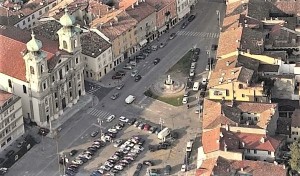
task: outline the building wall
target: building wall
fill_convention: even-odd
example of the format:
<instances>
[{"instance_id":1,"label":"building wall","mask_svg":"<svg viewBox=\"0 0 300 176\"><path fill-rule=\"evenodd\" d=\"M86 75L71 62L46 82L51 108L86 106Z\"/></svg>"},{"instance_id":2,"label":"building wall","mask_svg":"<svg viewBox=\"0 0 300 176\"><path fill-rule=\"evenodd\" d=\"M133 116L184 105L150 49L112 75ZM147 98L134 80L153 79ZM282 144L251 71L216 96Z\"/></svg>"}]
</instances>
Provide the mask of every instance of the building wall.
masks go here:
<instances>
[{"instance_id":1,"label":"building wall","mask_svg":"<svg viewBox=\"0 0 300 176\"><path fill-rule=\"evenodd\" d=\"M185 16L190 13L190 2L193 0L176 0L177 4L177 15L179 20L180 20Z\"/></svg>"},{"instance_id":2,"label":"building wall","mask_svg":"<svg viewBox=\"0 0 300 176\"><path fill-rule=\"evenodd\" d=\"M111 47L109 48L103 52L98 56L96 58L92 57L82 54L82 58L84 58L85 65L84 70L84 77L95 81L98 81L105 75L115 67L112 56L112 49Z\"/></svg>"},{"instance_id":3,"label":"building wall","mask_svg":"<svg viewBox=\"0 0 300 176\"><path fill-rule=\"evenodd\" d=\"M155 29L156 23L156 13L154 12L147 17L138 23L137 26L136 31L137 29L137 42L141 42L142 40L147 39L151 37L151 35L148 35L156 31L156 27ZM151 41L150 38L149 41ZM154 38L153 36L153 38L152 41Z\"/></svg>"},{"instance_id":4,"label":"building wall","mask_svg":"<svg viewBox=\"0 0 300 176\"><path fill-rule=\"evenodd\" d=\"M157 29L159 29L165 26L165 23L170 19L173 19L177 17L176 1L175 0L171 0L173 1L171 3L167 5L156 13L156 23ZM168 19L166 15L165 15L169 10L170 14L169 19Z\"/></svg>"},{"instance_id":5,"label":"building wall","mask_svg":"<svg viewBox=\"0 0 300 176\"><path fill-rule=\"evenodd\" d=\"M14 96L12 100L8 105L4 107L0 107L0 152L1 152L8 146L12 143L22 135L24 134L24 124L22 112L22 105L21 98L16 96Z\"/></svg>"},{"instance_id":6,"label":"building wall","mask_svg":"<svg viewBox=\"0 0 300 176\"><path fill-rule=\"evenodd\" d=\"M206 159L213 158L220 156L221 156L227 159L234 160L243 160L243 153L235 152L227 151L223 151L219 150L217 151L216 151L209 153L206 154Z\"/></svg>"},{"instance_id":7,"label":"building wall","mask_svg":"<svg viewBox=\"0 0 300 176\"><path fill-rule=\"evenodd\" d=\"M244 154L246 159L256 160L255 159L262 161L266 161L273 162L275 159L275 152L272 152L268 153L268 151L256 150L249 150L245 149Z\"/></svg>"},{"instance_id":8,"label":"building wall","mask_svg":"<svg viewBox=\"0 0 300 176\"><path fill-rule=\"evenodd\" d=\"M55 1L40 9L24 18L24 19L20 21L16 24L14 26L22 29L29 28L30 28L35 25L38 21L38 17L39 18L44 14L49 11L49 10L55 6L56 6L57 2L61 1L59 0L60 1Z\"/></svg>"}]
</instances>

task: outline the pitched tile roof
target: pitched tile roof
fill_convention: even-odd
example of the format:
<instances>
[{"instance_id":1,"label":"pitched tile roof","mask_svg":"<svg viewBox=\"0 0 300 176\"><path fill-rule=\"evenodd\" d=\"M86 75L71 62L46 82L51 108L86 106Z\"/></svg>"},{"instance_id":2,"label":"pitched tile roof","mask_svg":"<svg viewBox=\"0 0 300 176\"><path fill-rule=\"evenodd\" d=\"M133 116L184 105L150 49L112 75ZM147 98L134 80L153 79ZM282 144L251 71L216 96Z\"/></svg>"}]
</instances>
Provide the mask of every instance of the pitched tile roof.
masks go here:
<instances>
[{"instance_id":1,"label":"pitched tile roof","mask_svg":"<svg viewBox=\"0 0 300 176\"><path fill-rule=\"evenodd\" d=\"M299 14L300 12L300 1L296 0L287 0L283 1L277 1L275 2L275 6L280 10L288 14Z\"/></svg>"},{"instance_id":2,"label":"pitched tile roof","mask_svg":"<svg viewBox=\"0 0 300 176\"><path fill-rule=\"evenodd\" d=\"M111 40L113 40L124 33L130 29L135 28L133 27L137 24L137 20L133 18L127 13L124 11L122 12L114 17L115 18L111 19L106 23L98 27L99 32L100 31Z\"/></svg>"},{"instance_id":3,"label":"pitched tile roof","mask_svg":"<svg viewBox=\"0 0 300 176\"><path fill-rule=\"evenodd\" d=\"M85 33L80 37L82 46L82 54L88 55L88 56L96 58L98 56L105 51L110 47L111 47L111 44L105 40L100 36L94 32L90 31L91 32Z\"/></svg>"},{"instance_id":4,"label":"pitched tile roof","mask_svg":"<svg viewBox=\"0 0 300 176\"><path fill-rule=\"evenodd\" d=\"M2 106L12 97L13 97L13 94L10 93L2 90L0 90L0 110Z\"/></svg>"},{"instance_id":5,"label":"pitched tile roof","mask_svg":"<svg viewBox=\"0 0 300 176\"><path fill-rule=\"evenodd\" d=\"M103 15L100 16L102 17L94 19L90 24L91 27L95 28L100 26L104 24L109 22L109 21L114 19L115 18L124 11L122 10L118 9L120 10L113 11L110 13Z\"/></svg>"},{"instance_id":6,"label":"pitched tile roof","mask_svg":"<svg viewBox=\"0 0 300 176\"><path fill-rule=\"evenodd\" d=\"M23 81L26 81L25 68L25 64L21 53L26 49L26 43L31 39L31 35L29 31L22 30L15 27L6 26L1 28L0 29L0 43L5 43L5 45L1 45L0 50L0 73L2 73ZM45 38L38 35L35 37L42 42L43 46L42 50L46 52L48 60L53 58L58 51L59 51L58 47L58 43Z\"/></svg>"},{"instance_id":7,"label":"pitched tile roof","mask_svg":"<svg viewBox=\"0 0 300 176\"><path fill-rule=\"evenodd\" d=\"M300 109L295 109L295 110L292 115L292 120L291 125L292 127L296 127L300 128Z\"/></svg>"},{"instance_id":8,"label":"pitched tile roof","mask_svg":"<svg viewBox=\"0 0 300 176\"><path fill-rule=\"evenodd\" d=\"M277 107L277 104L273 103L244 102L237 101L233 102L221 102L205 99L204 98L203 110L204 108L203 115L203 129L211 129L225 124L244 127L251 128L255 128L266 129L271 119L274 112ZM257 113L259 117L257 123L250 124L246 124L246 120L241 120L241 113Z\"/></svg>"},{"instance_id":9,"label":"pitched tile roof","mask_svg":"<svg viewBox=\"0 0 300 176\"><path fill-rule=\"evenodd\" d=\"M220 85L221 84L226 84L230 82L236 82L249 83L251 82L254 71L246 68L244 67L238 67L234 68L225 70L216 70L211 73L210 79L208 85L209 88Z\"/></svg>"},{"instance_id":10,"label":"pitched tile roof","mask_svg":"<svg viewBox=\"0 0 300 176\"><path fill-rule=\"evenodd\" d=\"M134 8L131 7L133 6L128 7L126 10L126 11L131 17L135 19L139 22L141 21L153 13L155 13L155 9L152 6L145 2L140 2L139 4L134 6Z\"/></svg>"},{"instance_id":11,"label":"pitched tile roof","mask_svg":"<svg viewBox=\"0 0 300 176\"><path fill-rule=\"evenodd\" d=\"M146 0L146 3L150 4L153 8L154 7L156 11L158 11L162 9L172 3L176 1L174 0Z\"/></svg>"},{"instance_id":12,"label":"pitched tile roof","mask_svg":"<svg viewBox=\"0 0 300 176\"><path fill-rule=\"evenodd\" d=\"M195 176L211 176L212 172L212 171L217 160L217 158L209 158L205 160L204 160L200 168L196 170Z\"/></svg>"},{"instance_id":13,"label":"pitched tile roof","mask_svg":"<svg viewBox=\"0 0 300 176\"><path fill-rule=\"evenodd\" d=\"M202 137L202 143L203 145L204 153L209 153L220 150L223 151L231 151L241 153L246 149L254 150L269 151L274 152L277 150L281 143L285 138L286 137L278 136L270 136L263 134L246 133L234 132L230 131L230 127L229 126L229 130L227 130L223 128L218 127L208 131L204 131Z\"/></svg>"},{"instance_id":14,"label":"pitched tile roof","mask_svg":"<svg viewBox=\"0 0 300 176\"><path fill-rule=\"evenodd\" d=\"M133 5L131 4L136 4L137 0L120 0L118 5L118 9L120 9L124 10L131 6ZM139 1L138 3L140 3Z\"/></svg>"},{"instance_id":15,"label":"pitched tile roof","mask_svg":"<svg viewBox=\"0 0 300 176\"><path fill-rule=\"evenodd\" d=\"M220 35L218 48L217 51L217 57L221 57L223 55L237 51L237 50L240 46L240 42L239 41L241 40L243 29L243 27L238 27L233 29L232 29L221 33Z\"/></svg>"},{"instance_id":16,"label":"pitched tile roof","mask_svg":"<svg viewBox=\"0 0 300 176\"><path fill-rule=\"evenodd\" d=\"M216 63L214 71L215 70L222 70L231 69L237 67L243 66L244 67L252 70L257 71L259 66L259 61L256 60L252 58L240 54L238 55L234 55L230 57L222 59L218 59Z\"/></svg>"},{"instance_id":17,"label":"pitched tile roof","mask_svg":"<svg viewBox=\"0 0 300 176\"><path fill-rule=\"evenodd\" d=\"M273 175L280 176L284 176L287 174L287 170L284 165L278 165L276 164L263 161L242 160L229 160L219 156L215 163L214 162L212 171L215 175L230 176L233 174L240 174L242 175L248 173L246 174L250 174L253 176L275 176Z\"/></svg>"},{"instance_id":18,"label":"pitched tile roof","mask_svg":"<svg viewBox=\"0 0 300 176\"><path fill-rule=\"evenodd\" d=\"M64 9L67 8L69 14L72 14L78 10L83 10L87 8L89 3L88 1L84 0L63 0L54 7L44 14L43 17L47 16L48 17L55 17L53 18L58 19L64 15Z\"/></svg>"},{"instance_id":19,"label":"pitched tile roof","mask_svg":"<svg viewBox=\"0 0 300 176\"><path fill-rule=\"evenodd\" d=\"M3 5L0 5L0 21L2 25L14 25L33 13L53 2L56 0L47 0L48 4L43 0L25 1L28 3L23 4L20 10L14 10L14 7L19 5L13 3L12 1L6 0L0 3ZM21 19L17 16L22 15Z\"/></svg>"}]
</instances>

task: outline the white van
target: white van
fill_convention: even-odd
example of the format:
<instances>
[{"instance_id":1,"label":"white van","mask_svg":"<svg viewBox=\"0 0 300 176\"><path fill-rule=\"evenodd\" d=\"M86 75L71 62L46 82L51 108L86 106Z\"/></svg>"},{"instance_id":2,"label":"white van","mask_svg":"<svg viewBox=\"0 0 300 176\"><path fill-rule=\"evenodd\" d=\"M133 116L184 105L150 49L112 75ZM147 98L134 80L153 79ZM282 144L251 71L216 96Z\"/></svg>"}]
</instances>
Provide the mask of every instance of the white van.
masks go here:
<instances>
[{"instance_id":1,"label":"white van","mask_svg":"<svg viewBox=\"0 0 300 176\"><path fill-rule=\"evenodd\" d=\"M165 128L163 130L158 133L158 139L162 139L161 140L163 139L170 134L171 131L169 130L171 129Z\"/></svg>"},{"instance_id":2,"label":"white van","mask_svg":"<svg viewBox=\"0 0 300 176\"><path fill-rule=\"evenodd\" d=\"M194 82L193 89L193 91L198 91L199 89L199 87L200 83L198 82Z\"/></svg>"},{"instance_id":3,"label":"white van","mask_svg":"<svg viewBox=\"0 0 300 176\"><path fill-rule=\"evenodd\" d=\"M125 103L130 104L135 100L135 96L131 95L130 95L125 99Z\"/></svg>"},{"instance_id":4,"label":"white van","mask_svg":"<svg viewBox=\"0 0 300 176\"><path fill-rule=\"evenodd\" d=\"M187 143L186 150L187 152L191 152L192 151L193 141L188 141Z\"/></svg>"}]
</instances>

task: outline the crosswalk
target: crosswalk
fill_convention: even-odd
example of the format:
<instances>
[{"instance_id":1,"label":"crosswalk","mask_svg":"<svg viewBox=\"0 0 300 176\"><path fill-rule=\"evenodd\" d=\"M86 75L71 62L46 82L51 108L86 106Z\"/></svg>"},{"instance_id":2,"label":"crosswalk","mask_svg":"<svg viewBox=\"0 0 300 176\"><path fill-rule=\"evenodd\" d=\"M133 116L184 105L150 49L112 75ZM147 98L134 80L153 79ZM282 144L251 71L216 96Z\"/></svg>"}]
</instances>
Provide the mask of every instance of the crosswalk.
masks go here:
<instances>
[{"instance_id":1,"label":"crosswalk","mask_svg":"<svg viewBox=\"0 0 300 176\"><path fill-rule=\"evenodd\" d=\"M104 119L113 114L110 113L102 110L100 110L93 108L87 113L93 116L95 116L99 118Z\"/></svg>"},{"instance_id":2,"label":"crosswalk","mask_svg":"<svg viewBox=\"0 0 300 176\"><path fill-rule=\"evenodd\" d=\"M88 91L87 92L87 93L92 94L102 88L100 87L102 86L98 86L98 85L94 87Z\"/></svg>"},{"instance_id":3,"label":"crosswalk","mask_svg":"<svg viewBox=\"0 0 300 176\"><path fill-rule=\"evenodd\" d=\"M182 36L189 36L194 37L209 38L219 38L219 34L215 33L201 32L189 31L185 31L181 30L177 32L177 35Z\"/></svg>"}]
</instances>

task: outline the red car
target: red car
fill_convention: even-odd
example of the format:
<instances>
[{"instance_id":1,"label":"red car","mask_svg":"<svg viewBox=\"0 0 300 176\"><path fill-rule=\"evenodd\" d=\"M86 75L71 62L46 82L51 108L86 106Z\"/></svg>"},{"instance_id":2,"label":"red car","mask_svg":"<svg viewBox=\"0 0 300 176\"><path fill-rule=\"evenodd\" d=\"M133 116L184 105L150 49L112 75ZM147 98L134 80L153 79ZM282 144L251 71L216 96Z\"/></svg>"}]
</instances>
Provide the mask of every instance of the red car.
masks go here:
<instances>
[{"instance_id":1,"label":"red car","mask_svg":"<svg viewBox=\"0 0 300 176\"><path fill-rule=\"evenodd\" d=\"M149 130L151 126L149 124L145 124L143 130L148 131L149 131Z\"/></svg>"}]
</instances>

